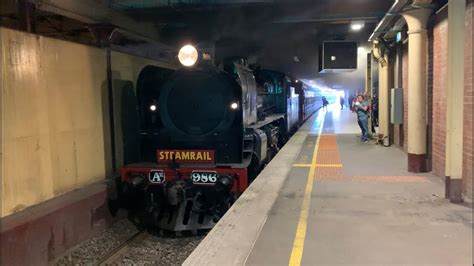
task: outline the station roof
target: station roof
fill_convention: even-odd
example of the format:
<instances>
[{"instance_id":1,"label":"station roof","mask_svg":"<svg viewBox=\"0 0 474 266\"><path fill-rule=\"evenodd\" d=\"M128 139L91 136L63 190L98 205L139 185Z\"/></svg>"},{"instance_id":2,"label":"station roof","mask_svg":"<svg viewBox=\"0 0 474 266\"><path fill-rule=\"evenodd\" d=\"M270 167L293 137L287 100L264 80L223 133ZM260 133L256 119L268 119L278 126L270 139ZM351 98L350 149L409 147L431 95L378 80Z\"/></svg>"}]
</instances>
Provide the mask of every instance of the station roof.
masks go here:
<instances>
[{"instance_id":1,"label":"station roof","mask_svg":"<svg viewBox=\"0 0 474 266\"><path fill-rule=\"evenodd\" d=\"M100 23L109 23L117 26L124 31L114 40L121 46L140 46L152 42L159 43L160 49L169 54L173 54L173 50L186 43L191 43L203 46L211 46L219 56L243 55L256 60L268 67L286 72L290 72L299 78L313 79L318 71L318 47L321 42L327 40L350 40L360 42L361 46L367 45L367 40L377 24L394 2L390 0L162 0L89 0L73 1L51 0L27 0L18 2L27 2L34 6L35 11L36 33L86 43L94 43L88 25ZM14 26L21 18L15 0L2 0L0 15L2 25ZM359 31L352 31L350 25L355 22L362 22L365 26Z\"/></svg>"}]
</instances>

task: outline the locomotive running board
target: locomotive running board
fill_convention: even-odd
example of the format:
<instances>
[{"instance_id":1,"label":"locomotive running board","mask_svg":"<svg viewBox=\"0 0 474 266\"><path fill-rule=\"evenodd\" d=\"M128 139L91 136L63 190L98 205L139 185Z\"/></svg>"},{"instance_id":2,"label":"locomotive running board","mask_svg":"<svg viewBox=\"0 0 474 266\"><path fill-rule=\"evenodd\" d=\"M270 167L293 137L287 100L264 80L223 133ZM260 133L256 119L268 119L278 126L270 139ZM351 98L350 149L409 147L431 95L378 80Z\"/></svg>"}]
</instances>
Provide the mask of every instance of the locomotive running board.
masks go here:
<instances>
[{"instance_id":1,"label":"locomotive running board","mask_svg":"<svg viewBox=\"0 0 474 266\"><path fill-rule=\"evenodd\" d=\"M200 213L202 214L193 212L191 208L186 206L192 206L194 200L188 200L184 203L180 204L176 211L165 216L158 220L158 228L170 231L181 231L203 229L211 229L216 223L213 216Z\"/></svg>"}]
</instances>

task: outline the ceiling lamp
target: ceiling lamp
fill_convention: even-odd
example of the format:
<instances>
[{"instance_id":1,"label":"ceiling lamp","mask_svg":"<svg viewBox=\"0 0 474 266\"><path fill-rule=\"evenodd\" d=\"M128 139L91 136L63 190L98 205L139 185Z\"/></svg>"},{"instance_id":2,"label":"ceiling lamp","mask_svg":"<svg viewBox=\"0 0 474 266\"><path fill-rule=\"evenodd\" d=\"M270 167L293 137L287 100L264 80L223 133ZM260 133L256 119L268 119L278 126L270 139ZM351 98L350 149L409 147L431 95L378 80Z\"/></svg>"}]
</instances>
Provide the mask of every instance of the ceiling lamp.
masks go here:
<instances>
[{"instance_id":1,"label":"ceiling lamp","mask_svg":"<svg viewBox=\"0 0 474 266\"><path fill-rule=\"evenodd\" d=\"M361 30L364 26L365 25L363 21L351 21L350 27L352 31L357 31Z\"/></svg>"}]
</instances>

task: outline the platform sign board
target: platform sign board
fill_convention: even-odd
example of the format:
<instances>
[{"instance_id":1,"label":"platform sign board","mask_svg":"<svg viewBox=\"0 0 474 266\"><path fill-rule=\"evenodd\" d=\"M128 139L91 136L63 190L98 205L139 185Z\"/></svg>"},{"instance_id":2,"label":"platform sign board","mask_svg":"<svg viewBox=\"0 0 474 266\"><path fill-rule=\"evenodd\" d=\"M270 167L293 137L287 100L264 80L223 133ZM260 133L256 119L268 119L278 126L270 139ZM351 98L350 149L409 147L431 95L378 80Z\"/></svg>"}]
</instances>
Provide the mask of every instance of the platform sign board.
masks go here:
<instances>
[{"instance_id":1,"label":"platform sign board","mask_svg":"<svg viewBox=\"0 0 474 266\"><path fill-rule=\"evenodd\" d=\"M320 45L319 52L319 67L320 73L335 73L348 72L353 71L357 69L358 51L358 42L354 41L325 41Z\"/></svg>"},{"instance_id":2,"label":"platform sign board","mask_svg":"<svg viewBox=\"0 0 474 266\"><path fill-rule=\"evenodd\" d=\"M182 163L214 163L215 159L215 150L157 150L157 163L167 163L171 162Z\"/></svg>"}]
</instances>

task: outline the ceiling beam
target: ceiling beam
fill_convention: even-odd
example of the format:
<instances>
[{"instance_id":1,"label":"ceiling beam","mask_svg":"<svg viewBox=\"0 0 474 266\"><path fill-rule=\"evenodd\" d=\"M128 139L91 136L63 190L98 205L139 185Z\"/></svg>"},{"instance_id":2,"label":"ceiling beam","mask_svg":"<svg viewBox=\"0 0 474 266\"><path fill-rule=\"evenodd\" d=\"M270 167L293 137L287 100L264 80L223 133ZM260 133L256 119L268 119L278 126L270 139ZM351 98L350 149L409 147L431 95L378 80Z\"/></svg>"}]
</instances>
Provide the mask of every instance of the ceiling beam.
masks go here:
<instances>
[{"instance_id":1,"label":"ceiling beam","mask_svg":"<svg viewBox=\"0 0 474 266\"><path fill-rule=\"evenodd\" d=\"M115 11L107 6L107 1L103 0L99 1L95 0L83 0L79 1L75 0L27 0L35 5L37 9L51 13L57 14L66 17L88 24L109 23L127 31L153 39L158 41L158 32L152 23L144 22L138 23L131 18L116 11Z\"/></svg>"},{"instance_id":2,"label":"ceiling beam","mask_svg":"<svg viewBox=\"0 0 474 266\"><path fill-rule=\"evenodd\" d=\"M359 17L341 16L330 16L313 18L309 17L301 17L295 16L297 17L287 17L280 19L272 21L271 23L275 24L290 23L296 23L317 22L349 22L355 20L362 20L367 22L371 22L371 21L375 22L379 20L381 17L377 16L363 16Z\"/></svg>"},{"instance_id":3,"label":"ceiling beam","mask_svg":"<svg viewBox=\"0 0 474 266\"><path fill-rule=\"evenodd\" d=\"M144 9L153 8L176 7L212 7L236 5L256 4L267 3L273 4L276 1L272 0L185 0L187 1L179 0L160 0L146 1L124 0L109 0L110 6L114 8L121 9Z\"/></svg>"}]
</instances>

